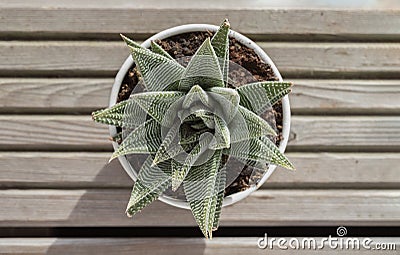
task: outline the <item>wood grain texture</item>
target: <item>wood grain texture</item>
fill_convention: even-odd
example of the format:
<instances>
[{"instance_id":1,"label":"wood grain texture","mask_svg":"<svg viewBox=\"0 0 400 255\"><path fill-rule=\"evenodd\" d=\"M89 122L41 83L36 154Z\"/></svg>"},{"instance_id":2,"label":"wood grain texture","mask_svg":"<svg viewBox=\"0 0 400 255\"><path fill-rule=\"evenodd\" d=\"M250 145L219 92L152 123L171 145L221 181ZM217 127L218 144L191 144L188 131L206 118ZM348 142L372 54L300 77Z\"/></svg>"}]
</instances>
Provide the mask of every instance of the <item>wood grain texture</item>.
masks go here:
<instances>
[{"instance_id":1,"label":"wood grain texture","mask_svg":"<svg viewBox=\"0 0 400 255\"><path fill-rule=\"evenodd\" d=\"M30 1L26 3L19 1L5 1L1 6L0 16L2 16L0 24L0 31L4 33L39 32L56 33L155 33L173 26L190 23L204 23L219 24L224 16L229 18L235 30L251 34L327 34L335 36L354 34L361 35L390 35L398 36L400 32L399 7L398 3L369 3L365 4L355 3L335 3L326 1L317 3L310 1L300 1L295 3L291 1L269 1L265 2L259 1L251 3L247 1L217 1L208 0L201 3L190 3L190 1L176 0L163 3L156 1L137 1L118 1L112 4L106 1L94 4L89 1L69 1L65 4L61 1Z\"/></svg>"},{"instance_id":2,"label":"wood grain texture","mask_svg":"<svg viewBox=\"0 0 400 255\"><path fill-rule=\"evenodd\" d=\"M400 143L400 118L396 116L389 116L385 117L377 116L331 116L327 117L323 116L292 116L292 120L291 133L289 139L289 143L292 149L308 149L317 151L322 149L327 150L343 149L345 148L353 150L367 149L380 151L387 150L398 150Z\"/></svg>"},{"instance_id":3,"label":"wood grain texture","mask_svg":"<svg viewBox=\"0 0 400 255\"><path fill-rule=\"evenodd\" d=\"M308 249L290 249L286 250L280 249L277 245L272 249L259 249L257 245L259 237L217 237L212 240L206 240L198 238L95 238L10 238L0 239L0 254L41 255L61 255L65 254L84 255L94 253L100 255L111 255L115 254L122 255L147 254L185 254L190 248L190 254L197 255L231 255L254 254L269 254L273 255L284 254L294 255L323 254L344 254L342 249L331 249L327 244L321 249L316 250ZM376 247L376 243L395 244L398 251L400 244L400 238L392 238L372 237L373 243L370 247ZM366 255L373 253L372 251L364 248L360 245L362 249L351 251L351 254ZM317 246L321 247L322 242L321 238L315 238ZM296 237L301 242L308 237ZM393 254L397 251L387 251L387 254ZM291 237L284 238L289 241ZM365 238L360 238L361 241Z\"/></svg>"},{"instance_id":4,"label":"wood grain texture","mask_svg":"<svg viewBox=\"0 0 400 255\"><path fill-rule=\"evenodd\" d=\"M400 80L293 80L294 85L293 90L290 96L291 109L293 113L309 114L317 113L364 114L379 114L398 113L400 110Z\"/></svg>"},{"instance_id":5,"label":"wood grain texture","mask_svg":"<svg viewBox=\"0 0 400 255\"><path fill-rule=\"evenodd\" d=\"M33 188L132 188L133 182L125 172L117 159L108 164L107 163L111 153L87 153L79 152L75 153L39 152L0 152L0 188ZM398 188L400 184L400 153L286 153L297 169L296 173L279 168L265 184L262 188Z\"/></svg>"},{"instance_id":6,"label":"wood grain texture","mask_svg":"<svg viewBox=\"0 0 400 255\"><path fill-rule=\"evenodd\" d=\"M113 82L113 78L2 78L0 82L0 112L7 112L24 113L28 112L41 113L66 113L77 112L88 113L93 110L108 106L109 95ZM346 113L359 114L400 113L400 80L326 80L304 79L291 80L295 85L290 96L291 109L293 113L305 114L326 113Z\"/></svg>"},{"instance_id":7,"label":"wood grain texture","mask_svg":"<svg viewBox=\"0 0 400 255\"><path fill-rule=\"evenodd\" d=\"M76 112L89 111L108 106L108 99L114 79L105 78L101 79L89 78L74 78L64 79L50 78L46 79L42 78L4 78L0 80L0 111L6 112Z\"/></svg>"},{"instance_id":8,"label":"wood grain texture","mask_svg":"<svg viewBox=\"0 0 400 255\"><path fill-rule=\"evenodd\" d=\"M397 151L400 147L400 117L395 116L292 116L292 122L291 133L289 137L289 150L311 150L316 151L321 150L350 150ZM0 115L0 150L30 150L35 149L46 150L50 149L63 150L111 150L111 144L108 140L108 130L107 126L93 122L90 116L78 115L79 116L67 115Z\"/></svg>"},{"instance_id":9,"label":"wood grain texture","mask_svg":"<svg viewBox=\"0 0 400 255\"><path fill-rule=\"evenodd\" d=\"M107 126L95 123L91 120L91 116L53 115L4 115L0 117L1 126L0 129L0 147L4 150L22 149L23 150L40 149L53 150L51 149L72 150L76 149L85 150L111 150L111 143L108 139L109 135Z\"/></svg>"},{"instance_id":10,"label":"wood grain texture","mask_svg":"<svg viewBox=\"0 0 400 255\"><path fill-rule=\"evenodd\" d=\"M268 43L264 42L259 44L272 58L284 77L305 77L322 78L334 77L338 78L347 77L355 78L360 77L400 78L399 74L400 68L400 43ZM36 75L93 76L97 75L110 77L114 76L129 53L123 42L66 41L36 41L32 42L18 41L1 41L0 46L0 75Z\"/></svg>"},{"instance_id":11,"label":"wood grain texture","mask_svg":"<svg viewBox=\"0 0 400 255\"><path fill-rule=\"evenodd\" d=\"M329 226L346 225L369 226L400 226L400 190L340 190L295 190L259 190L240 202L224 208L221 219L221 226L315 226L320 225ZM0 198L2 205L0 209L0 226L16 227L41 226L83 226L195 226L190 210L178 209L157 201L147 207L132 220L126 216L124 212L130 193L130 189L84 190L77 190L30 189L26 190L0 190Z\"/></svg>"}]
</instances>

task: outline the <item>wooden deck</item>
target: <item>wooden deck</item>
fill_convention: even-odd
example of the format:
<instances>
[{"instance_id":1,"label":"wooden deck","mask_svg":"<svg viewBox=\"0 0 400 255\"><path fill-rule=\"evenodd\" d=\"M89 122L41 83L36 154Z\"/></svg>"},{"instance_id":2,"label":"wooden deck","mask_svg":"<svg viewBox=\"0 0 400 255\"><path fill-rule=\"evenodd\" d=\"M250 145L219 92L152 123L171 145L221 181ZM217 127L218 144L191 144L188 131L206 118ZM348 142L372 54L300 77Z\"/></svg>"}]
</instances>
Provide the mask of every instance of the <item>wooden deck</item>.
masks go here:
<instances>
[{"instance_id":1,"label":"wooden deck","mask_svg":"<svg viewBox=\"0 0 400 255\"><path fill-rule=\"evenodd\" d=\"M118 33L125 33L139 41L166 28L187 23L219 23L225 16L229 18L234 29L252 38L270 55L285 79L296 84L290 97L293 116L288 155L298 170L295 174L279 168L262 188L241 202L223 209L221 227L256 227L260 229L277 226L400 226L400 3L393 1L348 1L347 5L339 1L250 1L208 0L200 1L78 0L32 0L28 1L2 0L0 7L0 230L8 229L9 237L0 238L0 254L175 254L226 254L343 254L338 251L327 249L318 251L306 250L290 251L257 249L257 239L262 236L244 237L217 237L211 241L198 238L111 237L37 237L34 230L64 227L131 227L132 231L155 227L194 227L195 223L190 212L156 202L145 209L133 220L126 217L124 213L132 182L116 160L107 165L112 150L107 127L91 122L91 110L106 107L114 76L129 52L119 38ZM397 251L376 254L396 254L400 249L400 238L375 237L374 241L397 243ZM23 237L12 236L12 228L31 228ZM360 250L350 254L372 254L372 251Z\"/></svg>"}]
</instances>

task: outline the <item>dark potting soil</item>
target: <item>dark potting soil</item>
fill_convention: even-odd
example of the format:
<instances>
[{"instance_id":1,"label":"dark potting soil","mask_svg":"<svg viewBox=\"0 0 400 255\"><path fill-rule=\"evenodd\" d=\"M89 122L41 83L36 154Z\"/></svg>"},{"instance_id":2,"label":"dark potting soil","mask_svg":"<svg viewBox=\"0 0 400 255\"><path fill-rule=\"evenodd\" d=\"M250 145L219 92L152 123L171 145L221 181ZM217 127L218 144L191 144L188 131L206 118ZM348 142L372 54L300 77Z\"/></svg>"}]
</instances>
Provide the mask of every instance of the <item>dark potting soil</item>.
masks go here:
<instances>
[{"instance_id":1,"label":"dark potting soil","mask_svg":"<svg viewBox=\"0 0 400 255\"><path fill-rule=\"evenodd\" d=\"M262 61L253 50L240 43L235 39L231 38L229 44L230 61L241 66L252 74L244 73L242 69L230 70L229 74L229 78L235 81L235 86L238 86L253 82L262 81L274 81L278 80L270 66ZM204 41L208 37L213 37L213 32L194 32L171 37L163 40L156 41L162 48L170 54L173 58L178 59L192 56ZM225 196L239 192L248 189L252 184L256 184L262 177L264 172L247 165L245 166L238 164L240 167L238 176L225 190ZM139 80L135 66L133 66L125 76L118 96L117 102L123 101L128 99ZM279 134L275 141L278 146L282 138L282 107L281 100L273 106L272 111L268 111L261 116L271 124L275 124ZM141 162L143 157L139 157Z\"/></svg>"}]
</instances>

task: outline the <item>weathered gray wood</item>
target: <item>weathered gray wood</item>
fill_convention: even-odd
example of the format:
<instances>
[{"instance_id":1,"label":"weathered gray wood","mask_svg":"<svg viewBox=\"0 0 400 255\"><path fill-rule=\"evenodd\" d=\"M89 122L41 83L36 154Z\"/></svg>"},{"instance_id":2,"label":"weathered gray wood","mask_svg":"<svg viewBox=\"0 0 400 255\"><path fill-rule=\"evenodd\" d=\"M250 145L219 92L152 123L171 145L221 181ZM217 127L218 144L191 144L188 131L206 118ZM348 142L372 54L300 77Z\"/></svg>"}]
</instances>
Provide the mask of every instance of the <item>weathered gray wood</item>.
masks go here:
<instances>
[{"instance_id":1,"label":"weathered gray wood","mask_svg":"<svg viewBox=\"0 0 400 255\"><path fill-rule=\"evenodd\" d=\"M350 77L354 78L361 77L399 77L400 65L400 43L266 43L259 44L271 57L285 77ZM125 59L129 54L129 50L125 47L123 42L65 41L37 41L33 42L15 41L2 41L0 45L0 75L60 75L71 76L78 75L89 76L97 75L113 77Z\"/></svg>"},{"instance_id":2,"label":"weathered gray wood","mask_svg":"<svg viewBox=\"0 0 400 255\"><path fill-rule=\"evenodd\" d=\"M379 116L332 116L328 117L320 116L293 116L292 121L291 134L289 138L289 143L292 148L300 149L305 148L317 151L321 149L328 150L333 150L343 148L358 150L363 148L377 151L388 150L398 150L400 145L400 118L392 116L383 117Z\"/></svg>"},{"instance_id":3,"label":"weathered gray wood","mask_svg":"<svg viewBox=\"0 0 400 255\"><path fill-rule=\"evenodd\" d=\"M108 106L108 98L113 82L113 78L104 78L100 79L90 78L2 78L0 82L0 112L16 112L20 113L29 112L55 113L62 112L87 112ZM375 113L400 113L400 80L315 80L293 79L295 85L290 96L292 113L325 113L364 113L368 114Z\"/></svg>"},{"instance_id":4,"label":"weathered gray wood","mask_svg":"<svg viewBox=\"0 0 400 255\"><path fill-rule=\"evenodd\" d=\"M400 110L400 81L396 80L293 80L294 84L292 93L290 96L291 109L293 113L337 113L344 114L353 113L371 114L382 113L386 114L391 113L398 113Z\"/></svg>"},{"instance_id":5,"label":"weathered gray wood","mask_svg":"<svg viewBox=\"0 0 400 255\"><path fill-rule=\"evenodd\" d=\"M335 226L339 225L394 226L400 226L400 190L359 190L349 189L313 190L259 190L243 201L223 209L221 221L221 226L298 226L302 225L311 226L323 225ZM0 190L0 198L2 205L0 209L0 225L9 227L18 226L24 227L33 226L195 226L190 210L178 209L157 201L153 203L132 219L126 217L124 213L131 189L113 189L65 190L39 189L27 190Z\"/></svg>"},{"instance_id":6,"label":"weathered gray wood","mask_svg":"<svg viewBox=\"0 0 400 255\"><path fill-rule=\"evenodd\" d=\"M398 150L400 146L400 117L392 116L292 116L291 134L289 138L289 149L302 150L346 150L350 149L363 150ZM53 149L64 150L68 149L81 150L111 150L111 144L108 140L108 130L107 126L93 122L90 116L52 115L0 115L0 149L13 150L42 149Z\"/></svg>"},{"instance_id":7,"label":"weathered gray wood","mask_svg":"<svg viewBox=\"0 0 400 255\"><path fill-rule=\"evenodd\" d=\"M310 249L291 249L285 250L279 248L276 241L273 249L259 249L257 244L260 237L218 237L211 240L206 240L198 238L10 238L0 239L0 254L4 255L6 254L37 255L41 254L52 255L75 254L73 255L90 254L94 253L100 255L104 254L109 255L116 254L120 255L143 254L186 254L189 249L191 254L198 255L218 255L269 254L273 255L278 254L300 255L313 254L343 254L344 250L339 248L333 249L326 242L323 246L321 238L314 238L318 247L324 247L316 250ZM400 244L400 238L394 238L370 237L373 242L370 246L375 248L377 243L386 244L395 244L398 251ZM363 248L360 243L360 250L346 250L351 253L359 255L363 254L368 255L373 251ZM396 250L388 251L382 251L382 254L394 254ZM302 245L306 237L296 237ZM286 237L287 243L283 245L287 247L291 237ZM359 238L361 242L366 238Z\"/></svg>"},{"instance_id":8,"label":"weathered gray wood","mask_svg":"<svg viewBox=\"0 0 400 255\"><path fill-rule=\"evenodd\" d=\"M45 79L41 78L37 79L33 78L4 78L0 80L0 111L5 112L77 112L88 111L108 106L108 97L114 80L106 78L102 79L89 78L79 78L59 79L55 78Z\"/></svg>"},{"instance_id":9,"label":"weathered gray wood","mask_svg":"<svg viewBox=\"0 0 400 255\"><path fill-rule=\"evenodd\" d=\"M217 1L207 0L200 3L191 3L191 1L176 0L163 3L156 1L107 1L96 1L96 4L88 0L82 1L30 1L26 2L9 0L2 3L0 14L2 18L0 24L0 30L4 35L23 33L48 33L52 34L63 33L69 34L74 33L108 34L127 33L154 33L173 26L190 23L206 23L219 24L224 17L229 17L235 30L250 34L304 34L308 35L321 34L340 36L359 35L358 38L367 35L374 35L389 36L398 38L400 32L399 7L398 3L387 4L376 2L364 4L336 3L329 1L320 2L310 1L259 1L255 2L243 1Z\"/></svg>"},{"instance_id":10,"label":"weathered gray wood","mask_svg":"<svg viewBox=\"0 0 400 255\"><path fill-rule=\"evenodd\" d=\"M2 115L0 119L0 148L7 150L20 149L26 150L33 149L59 149L66 150L70 149L97 150L111 150L111 143L108 139L109 135L107 126L96 123L92 121L90 116L54 115Z\"/></svg>"},{"instance_id":11,"label":"weathered gray wood","mask_svg":"<svg viewBox=\"0 0 400 255\"><path fill-rule=\"evenodd\" d=\"M104 187L108 188L113 187L132 187L133 182L123 169L118 160L115 160L108 164L111 153L104 153L72 152L74 153L54 152L50 153L46 152L1 152L0 157L0 187L38 187L67 188L78 187L83 188L100 187Z\"/></svg>"},{"instance_id":12,"label":"weathered gray wood","mask_svg":"<svg viewBox=\"0 0 400 255\"><path fill-rule=\"evenodd\" d=\"M0 157L0 188L10 188L14 187L23 188L39 187L44 188L118 188L130 188L133 183L116 159L107 165L111 153L75 153L21 152L1 152ZM400 184L400 153L286 153L297 169L296 173L279 168L262 188L309 188L313 187L324 188L397 188Z\"/></svg>"}]
</instances>

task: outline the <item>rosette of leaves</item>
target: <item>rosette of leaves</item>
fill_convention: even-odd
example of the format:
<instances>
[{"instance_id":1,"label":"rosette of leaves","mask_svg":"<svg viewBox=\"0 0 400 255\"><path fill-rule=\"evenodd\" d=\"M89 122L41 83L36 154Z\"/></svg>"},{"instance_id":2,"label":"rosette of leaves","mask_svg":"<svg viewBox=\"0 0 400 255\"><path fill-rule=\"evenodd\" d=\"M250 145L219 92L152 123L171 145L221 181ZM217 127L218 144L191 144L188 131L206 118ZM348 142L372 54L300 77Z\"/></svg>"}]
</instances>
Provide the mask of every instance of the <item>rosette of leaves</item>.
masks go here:
<instances>
[{"instance_id":1,"label":"rosette of leaves","mask_svg":"<svg viewBox=\"0 0 400 255\"><path fill-rule=\"evenodd\" d=\"M126 37L122 36L128 46L145 87L143 92L132 94L128 100L119 103L110 108L97 111L91 115L95 121L120 127L127 133L119 147L114 153L111 159L129 154L148 154L147 158L142 165L132 191L126 212L128 216L132 216L159 197L168 188L177 189L182 185L187 200L195 219L206 238L212 238L212 232L218 227L226 182L227 170L225 164L227 157L232 157L248 165L264 170L268 164L274 164L289 169L295 169L270 138L278 135L268 122L259 116L289 92L291 83L270 81L257 82L234 88L228 87L229 50L229 24L226 19L212 38L206 39L185 67L175 60L155 42L151 42L151 49L146 49Z\"/></svg>"}]
</instances>

